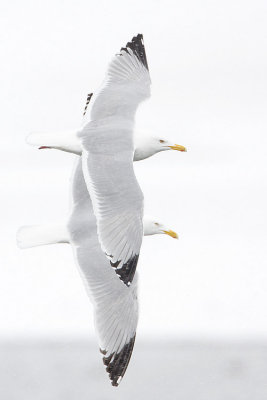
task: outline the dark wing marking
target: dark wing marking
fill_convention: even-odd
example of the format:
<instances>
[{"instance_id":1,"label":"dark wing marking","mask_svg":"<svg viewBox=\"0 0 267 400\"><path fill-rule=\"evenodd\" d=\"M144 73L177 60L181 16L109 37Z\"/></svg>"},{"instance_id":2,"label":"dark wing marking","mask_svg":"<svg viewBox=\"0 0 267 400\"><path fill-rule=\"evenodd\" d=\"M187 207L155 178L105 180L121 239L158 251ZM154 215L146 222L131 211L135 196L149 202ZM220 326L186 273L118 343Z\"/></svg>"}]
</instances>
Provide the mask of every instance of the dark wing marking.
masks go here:
<instances>
[{"instance_id":1,"label":"dark wing marking","mask_svg":"<svg viewBox=\"0 0 267 400\"><path fill-rule=\"evenodd\" d=\"M91 98L93 94L94 93L89 93L87 96L86 104L84 110L83 115L84 117L87 111L88 106L90 102Z\"/></svg>"},{"instance_id":2,"label":"dark wing marking","mask_svg":"<svg viewBox=\"0 0 267 400\"><path fill-rule=\"evenodd\" d=\"M128 54L129 53L127 48L130 48L141 63L145 66L147 70L149 70L146 55L146 53L143 40L143 36L142 34L138 34L137 36L132 38L131 42L128 42L125 48L121 48L121 51L125 50Z\"/></svg>"},{"instance_id":3,"label":"dark wing marking","mask_svg":"<svg viewBox=\"0 0 267 400\"><path fill-rule=\"evenodd\" d=\"M113 267L121 280L128 286L131 284L134 277L138 261L139 255L140 254L136 254L127 260L127 261L122 267L118 268L118 267L121 262L120 260L114 263L113 264L111 260L110 262L111 266Z\"/></svg>"},{"instance_id":4,"label":"dark wing marking","mask_svg":"<svg viewBox=\"0 0 267 400\"><path fill-rule=\"evenodd\" d=\"M135 341L136 334L129 340L129 342L125 344L121 351L118 353L113 352L109 357L103 357L103 362L106 367L106 371L109 373L109 377L111 381L112 386L118 386L125 373L129 363L132 353ZM106 351L99 349L104 356L106 353Z\"/></svg>"}]
</instances>

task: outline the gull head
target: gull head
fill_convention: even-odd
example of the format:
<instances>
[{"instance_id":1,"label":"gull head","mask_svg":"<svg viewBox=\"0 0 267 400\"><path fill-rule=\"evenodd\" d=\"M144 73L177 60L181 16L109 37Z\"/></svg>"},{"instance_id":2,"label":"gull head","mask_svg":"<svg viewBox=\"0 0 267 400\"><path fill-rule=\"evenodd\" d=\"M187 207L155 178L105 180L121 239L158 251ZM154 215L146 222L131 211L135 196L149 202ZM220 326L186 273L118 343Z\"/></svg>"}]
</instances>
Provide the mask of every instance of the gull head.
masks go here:
<instances>
[{"instance_id":1,"label":"gull head","mask_svg":"<svg viewBox=\"0 0 267 400\"><path fill-rule=\"evenodd\" d=\"M138 134L135 138L135 149L134 160L137 161L147 158L159 152L169 150L174 150L182 152L186 152L188 150L184 146L174 143L162 137L158 137L150 136L142 134Z\"/></svg>"},{"instance_id":2,"label":"gull head","mask_svg":"<svg viewBox=\"0 0 267 400\"><path fill-rule=\"evenodd\" d=\"M146 236L158 234L164 234L168 235L173 238L178 239L178 237L177 233L167 227L156 219L156 218L148 216L144 216L143 220L144 234Z\"/></svg>"}]
</instances>

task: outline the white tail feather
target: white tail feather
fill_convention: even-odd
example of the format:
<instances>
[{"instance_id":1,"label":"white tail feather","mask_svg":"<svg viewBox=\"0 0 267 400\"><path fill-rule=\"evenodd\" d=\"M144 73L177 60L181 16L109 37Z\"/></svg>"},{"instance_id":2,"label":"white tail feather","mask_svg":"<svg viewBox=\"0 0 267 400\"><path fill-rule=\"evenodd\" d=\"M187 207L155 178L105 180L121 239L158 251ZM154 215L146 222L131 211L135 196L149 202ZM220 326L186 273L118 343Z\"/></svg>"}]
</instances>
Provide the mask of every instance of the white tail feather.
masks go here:
<instances>
[{"instance_id":1,"label":"white tail feather","mask_svg":"<svg viewBox=\"0 0 267 400\"><path fill-rule=\"evenodd\" d=\"M23 249L38 246L59 243L69 243L69 234L66 226L62 225L35 225L33 226L24 226L19 229L17 233L17 243L18 247Z\"/></svg>"},{"instance_id":2,"label":"white tail feather","mask_svg":"<svg viewBox=\"0 0 267 400\"><path fill-rule=\"evenodd\" d=\"M27 143L33 146L44 148L52 148L80 155L81 153L81 146L79 140L76 135L76 131L68 131L64 132L58 132L42 133L34 132L28 135L26 139Z\"/></svg>"}]
</instances>

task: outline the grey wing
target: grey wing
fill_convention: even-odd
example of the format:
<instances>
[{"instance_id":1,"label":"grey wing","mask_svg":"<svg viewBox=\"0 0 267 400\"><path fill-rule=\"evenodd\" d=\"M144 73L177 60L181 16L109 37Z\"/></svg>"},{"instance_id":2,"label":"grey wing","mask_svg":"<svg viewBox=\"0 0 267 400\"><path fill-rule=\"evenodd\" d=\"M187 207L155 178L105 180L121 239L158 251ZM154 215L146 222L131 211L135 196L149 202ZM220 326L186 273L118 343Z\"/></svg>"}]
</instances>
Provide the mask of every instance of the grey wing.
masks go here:
<instances>
[{"instance_id":1,"label":"grey wing","mask_svg":"<svg viewBox=\"0 0 267 400\"><path fill-rule=\"evenodd\" d=\"M133 168L133 158L134 148L133 139L134 119L136 110L139 104L150 95L150 80L142 35L138 35L132 39L110 63L102 89L95 96L91 108L90 116L91 120L79 133L82 143L83 150L82 154L84 175L88 189L92 199L94 211L96 216L99 239L102 249L109 259L111 265L124 283L129 286L133 279L135 272L143 236L143 195L135 176Z\"/></svg>"},{"instance_id":2,"label":"grey wing","mask_svg":"<svg viewBox=\"0 0 267 400\"><path fill-rule=\"evenodd\" d=\"M85 183L82 172L81 160L79 158L73 177L73 208L68 226L74 253L83 281L94 307L95 322L98 335L101 353L103 354L103 361L112 383L112 385L117 386L126 371L133 349L138 318L137 281L137 277L135 277L132 285L129 289L118 279L110 267L107 259L102 251L98 240L96 224L96 220L94 215L91 201Z\"/></svg>"}]
</instances>

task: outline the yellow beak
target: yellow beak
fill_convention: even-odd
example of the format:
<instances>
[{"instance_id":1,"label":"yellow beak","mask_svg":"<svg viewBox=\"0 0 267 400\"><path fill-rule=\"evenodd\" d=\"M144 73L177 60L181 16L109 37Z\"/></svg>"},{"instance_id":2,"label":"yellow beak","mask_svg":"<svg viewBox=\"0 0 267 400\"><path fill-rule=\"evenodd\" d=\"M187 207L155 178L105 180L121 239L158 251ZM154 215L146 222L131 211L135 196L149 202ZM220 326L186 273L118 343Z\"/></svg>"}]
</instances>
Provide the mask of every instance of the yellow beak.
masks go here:
<instances>
[{"instance_id":1,"label":"yellow beak","mask_svg":"<svg viewBox=\"0 0 267 400\"><path fill-rule=\"evenodd\" d=\"M184 146L176 144L172 146L168 146L173 150L175 150L183 152L187 152L187 150Z\"/></svg>"},{"instance_id":2,"label":"yellow beak","mask_svg":"<svg viewBox=\"0 0 267 400\"><path fill-rule=\"evenodd\" d=\"M173 238L178 239L178 234L175 232L171 230L167 231L163 231L164 233L172 237Z\"/></svg>"}]
</instances>

